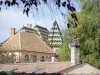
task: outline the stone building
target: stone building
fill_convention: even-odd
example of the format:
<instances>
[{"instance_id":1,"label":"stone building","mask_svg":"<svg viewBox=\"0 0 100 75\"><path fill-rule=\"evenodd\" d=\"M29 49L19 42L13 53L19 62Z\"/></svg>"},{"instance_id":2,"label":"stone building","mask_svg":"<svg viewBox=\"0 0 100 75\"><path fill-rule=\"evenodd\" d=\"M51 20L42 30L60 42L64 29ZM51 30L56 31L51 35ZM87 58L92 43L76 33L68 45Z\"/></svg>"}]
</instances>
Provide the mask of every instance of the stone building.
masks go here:
<instances>
[{"instance_id":1,"label":"stone building","mask_svg":"<svg viewBox=\"0 0 100 75\"><path fill-rule=\"evenodd\" d=\"M41 39L31 27L32 27L30 23L28 26L29 27L23 27L17 32L16 33L15 28L11 28L10 33L10 38L4 43L2 47L10 54L12 53L15 54L16 62L24 62L24 58L26 58L31 62L38 62L42 61L42 62L46 61L50 62L51 60L51 56L52 58L55 54L53 50Z\"/></svg>"}]
</instances>

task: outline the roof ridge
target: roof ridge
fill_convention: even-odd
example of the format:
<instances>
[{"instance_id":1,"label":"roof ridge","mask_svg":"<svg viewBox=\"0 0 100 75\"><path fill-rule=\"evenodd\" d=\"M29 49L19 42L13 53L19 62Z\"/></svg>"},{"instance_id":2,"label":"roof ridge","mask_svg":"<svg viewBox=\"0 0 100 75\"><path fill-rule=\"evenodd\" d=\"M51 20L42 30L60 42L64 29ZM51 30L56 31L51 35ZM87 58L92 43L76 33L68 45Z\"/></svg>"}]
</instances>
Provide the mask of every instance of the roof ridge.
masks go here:
<instances>
[{"instance_id":1,"label":"roof ridge","mask_svg":"<svg viewBox=\"0 0 100 75\"><path fill-rule=\"evenodd\" d=\"M40 38L39 37L39 35L38 37L35 33L34 36L35 34L37 38L40 39L40 41L44 43L44 44L48 46L48 49L49 47L51 51L55 53L46 43L47 42L45 42Z\"/></svg>"},{"instance_id":2,"label":"roof ridge","mask_svg":"<svg viewBox=\"0 0 100 75\"><path fill-rule=\"evenodd\" d=\"M47 28L39 25L34 26L37 27L38 27L48 30Z\"/></svg>"}]
</instances>

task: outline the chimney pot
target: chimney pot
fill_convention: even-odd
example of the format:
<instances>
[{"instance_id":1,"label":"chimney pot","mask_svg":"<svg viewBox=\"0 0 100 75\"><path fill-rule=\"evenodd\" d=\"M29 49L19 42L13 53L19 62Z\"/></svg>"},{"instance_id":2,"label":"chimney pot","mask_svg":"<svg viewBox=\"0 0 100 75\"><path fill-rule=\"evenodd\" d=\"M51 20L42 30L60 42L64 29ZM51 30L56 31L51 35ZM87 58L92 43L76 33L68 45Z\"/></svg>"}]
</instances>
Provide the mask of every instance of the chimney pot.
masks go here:
<instances>
[{"instance_id":1,"label":"chimney pot","mask_svg":"<svg viewBox=\"0 0 100 75\"><path fill-rule=\"evenodd\" d=\"M77 42L77 38L78 37L74 36L74 43L76 46Z\"/></svg>"},{"instance_id":2,"label":"chimney pot","mask_svg":"<svg viewBox=\"0 0 100 75\"><path fill-rule=\"evenodd\" d=\"M14 36L15 34L15 28L11 28L10 31L10 37Z\"/></svg>"},{"instance_id":3,"label":"chimney pot","mask_svg":"<svg viewBox=\"0 0 100 75\"><path fill-rule=\"evenodd\" d=\"M32 24L27 24L28 29L29 28L32 28Z\"/></svg>"}]
</instances>

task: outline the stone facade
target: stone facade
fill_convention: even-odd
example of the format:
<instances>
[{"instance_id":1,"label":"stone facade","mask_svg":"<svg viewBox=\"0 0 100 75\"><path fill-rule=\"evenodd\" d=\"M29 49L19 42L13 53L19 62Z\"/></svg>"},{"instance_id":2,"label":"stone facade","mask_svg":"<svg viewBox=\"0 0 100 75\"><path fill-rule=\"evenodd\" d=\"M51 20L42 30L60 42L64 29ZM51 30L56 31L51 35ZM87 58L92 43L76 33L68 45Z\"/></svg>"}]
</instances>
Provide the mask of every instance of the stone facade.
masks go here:
<instances>
[{"instance_id":1,"label":"stone facade","mask_svg":"<svg viewBox=\"0 0 100 75\"><path fill-rule=\"evenodd\" d=\"M41 53L30 51L24 51L20 50L22 51L11 51L13 52L9 51L9 53L8 51L9 55L14 54L16 59L15 63L23 62L27 62L31 63L34 62L32 63L41 62L52 62L52 58L54 55L55 54L43 53L41 51ZM23 60L26 58L27 55L27 59L28 61Z\"/></svg>"},{"instance_id":2,"label":"stone facade","mask_svg":"<svg viewBox=\"0 0 100 75\"><path fill-rule=\"evenodd\" d=\"M21 57L24 58L27 54L29 56L30 62L51 62L51 57L55 56L53 55L55 54L43 53L33 52L25 51L21 51Z\"/></svg>"}]
</instances>

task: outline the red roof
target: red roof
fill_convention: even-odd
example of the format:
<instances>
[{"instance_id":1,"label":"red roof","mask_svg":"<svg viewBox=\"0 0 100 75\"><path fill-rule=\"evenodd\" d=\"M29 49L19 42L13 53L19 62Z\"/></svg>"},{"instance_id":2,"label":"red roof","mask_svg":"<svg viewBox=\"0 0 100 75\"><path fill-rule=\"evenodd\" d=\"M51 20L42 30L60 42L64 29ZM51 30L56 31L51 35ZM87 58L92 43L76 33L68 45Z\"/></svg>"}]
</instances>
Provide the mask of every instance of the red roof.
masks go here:
<instances>
[{"instance_id":1,"label":"red roof","mask_svg":"<svg viewBox=\"0 0 100 75\"><path fill-rule=\"evenodd\" d=\"M17 72L28 72L35 69L40 68L41 70L36 72L41 73L45 72L48 73L59 72L72 66L70 62L41 62L37 63L24 63L10 64L0 64L0 71L9 71L14 69L18 69L14 71Z\"/></svg>"}]
</instances>

